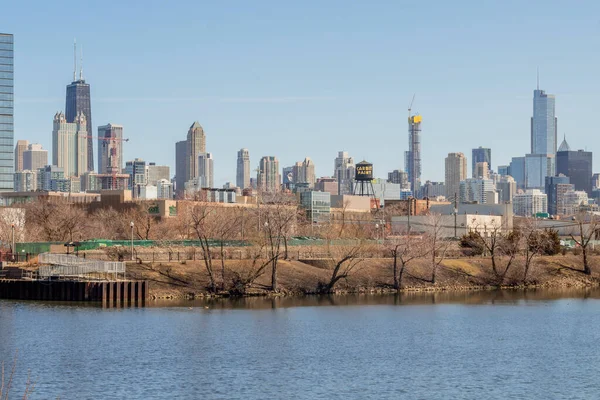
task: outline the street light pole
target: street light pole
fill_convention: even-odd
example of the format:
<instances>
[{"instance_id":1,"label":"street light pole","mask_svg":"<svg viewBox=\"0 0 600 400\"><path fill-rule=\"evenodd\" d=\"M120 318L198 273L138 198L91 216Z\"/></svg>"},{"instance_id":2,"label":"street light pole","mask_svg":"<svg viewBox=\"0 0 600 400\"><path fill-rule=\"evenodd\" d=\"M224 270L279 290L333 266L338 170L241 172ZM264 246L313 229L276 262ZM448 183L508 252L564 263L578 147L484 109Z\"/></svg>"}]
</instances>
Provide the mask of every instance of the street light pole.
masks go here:
<instances>
[{"instance_id":1,"label":"street light pole","mask_svg":"<svg viewBox=\"0 0 600 400\"><path fill-rule=\"evenodd\" d=\"M134 222L132 221L130 222L131 232L131 260L134 261L135 261L134 254L134 246L133 242L134 238Z\"/></svg>"},{"instance_id":2,"label":"street light pole","mask_svg":"<svg viewBox=\"0 0 600 400\"><path fill-rule=\"evenodd\" d=\"M457 214L458 210L457 205L457 193L455 193L454 198L454 237L457 238Z\"/></svg>"},{"instance_id":3,"label":"street light pole","mask_svg":"<svg viewBox=\"0 0 600 400\"><path fill-rule=\"evenodd\" d=\"M12 225L11 223L12 237L12 245L11 249L12 257L13 261L15 261L15 255L14 257L15 251L15 227L14 222Z\"/></svg>"}]
</instances>

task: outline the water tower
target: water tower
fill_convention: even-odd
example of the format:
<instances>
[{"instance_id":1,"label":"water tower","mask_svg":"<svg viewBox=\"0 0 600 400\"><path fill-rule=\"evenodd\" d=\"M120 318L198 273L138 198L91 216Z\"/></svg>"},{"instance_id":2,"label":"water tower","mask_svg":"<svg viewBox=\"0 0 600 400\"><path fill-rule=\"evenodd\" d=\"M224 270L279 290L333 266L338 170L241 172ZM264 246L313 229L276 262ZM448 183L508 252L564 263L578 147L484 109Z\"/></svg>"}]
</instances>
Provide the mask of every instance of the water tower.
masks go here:
<instances>
[{"instance_id":1,"label":"water tower","mask_svg":"<svg viewBox=\"0 0 600 400\"><path fill-rule=\"evenodd\" d=\"M355 195L364 196L368 196L374 198L375 194L372 182L373 178L373 164L366 161L362 161L356 165L355 172L355 181L353 193Z\"/></svg>"}]
</instances>

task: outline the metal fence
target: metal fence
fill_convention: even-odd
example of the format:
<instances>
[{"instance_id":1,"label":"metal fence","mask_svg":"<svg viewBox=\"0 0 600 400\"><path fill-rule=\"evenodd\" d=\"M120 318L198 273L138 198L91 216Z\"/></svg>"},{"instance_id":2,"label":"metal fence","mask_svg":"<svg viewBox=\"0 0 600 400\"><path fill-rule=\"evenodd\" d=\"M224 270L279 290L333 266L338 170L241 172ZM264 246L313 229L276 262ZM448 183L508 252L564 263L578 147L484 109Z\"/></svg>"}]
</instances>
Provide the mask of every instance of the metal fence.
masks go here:
<instances>
[{"instance_id":1,"label":"metal fence","mask_svg":"<svg viewBox=\"0 0 600 400\"><path fill-rule=\"evenodd\" d=\"M102 279L109 278L116 279L121 273L124 277L126 273L126 267L124 262L105 261L95 260L87 260L71 255L43 253L38 256L38 263L46 265L40 265L38 272L38 276L42 279L53 277L84 277L87 279L93 278Z\"/></svg>"}]
</instances>

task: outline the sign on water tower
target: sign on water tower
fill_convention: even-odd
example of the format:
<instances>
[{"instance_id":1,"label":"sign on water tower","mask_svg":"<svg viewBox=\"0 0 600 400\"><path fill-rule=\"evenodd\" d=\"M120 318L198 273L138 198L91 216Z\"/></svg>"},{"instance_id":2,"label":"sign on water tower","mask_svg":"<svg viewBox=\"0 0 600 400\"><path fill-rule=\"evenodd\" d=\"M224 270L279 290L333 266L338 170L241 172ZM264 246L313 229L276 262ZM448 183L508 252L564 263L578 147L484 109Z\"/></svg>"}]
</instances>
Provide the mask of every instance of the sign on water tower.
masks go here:
<instances>
[{"instance_id":1,"label":"sign on water tower","mask_svg":"<svg viewBox=\"0 0 600 400\"><path fill-rule=\"evenodd\" d=\"M373 164L365 161L362 161L356 165L355 172L355 180L364 182L373 180Z\"/></svg>"}]
</instances>

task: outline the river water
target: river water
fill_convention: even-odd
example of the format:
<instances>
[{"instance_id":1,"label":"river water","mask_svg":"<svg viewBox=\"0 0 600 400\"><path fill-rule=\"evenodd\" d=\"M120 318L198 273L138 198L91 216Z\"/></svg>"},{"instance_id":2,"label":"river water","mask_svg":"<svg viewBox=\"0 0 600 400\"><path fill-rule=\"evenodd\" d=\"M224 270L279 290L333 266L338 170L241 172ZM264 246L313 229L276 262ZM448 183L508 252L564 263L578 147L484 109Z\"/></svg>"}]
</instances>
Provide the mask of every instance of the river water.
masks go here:
<instances>
[{"instance_id":1,"label":"river water","mask_svg":"<svg viewBox=\"0 0 600 400\"><path fill-rule=\"evenodd\" d=\"M495 292L321 297L200 301L181 303L155 303L144 309L106 309L68 304L0 301L0 360L10 362L18 348L17 371L11 394L20 399L28 369L37 384L32 399L365 399L428 399L432 398L473 399L505 398L544 399L590 399L600 397L600 291L537 291L532 292Z\"/></svg>"}]
</instances>

